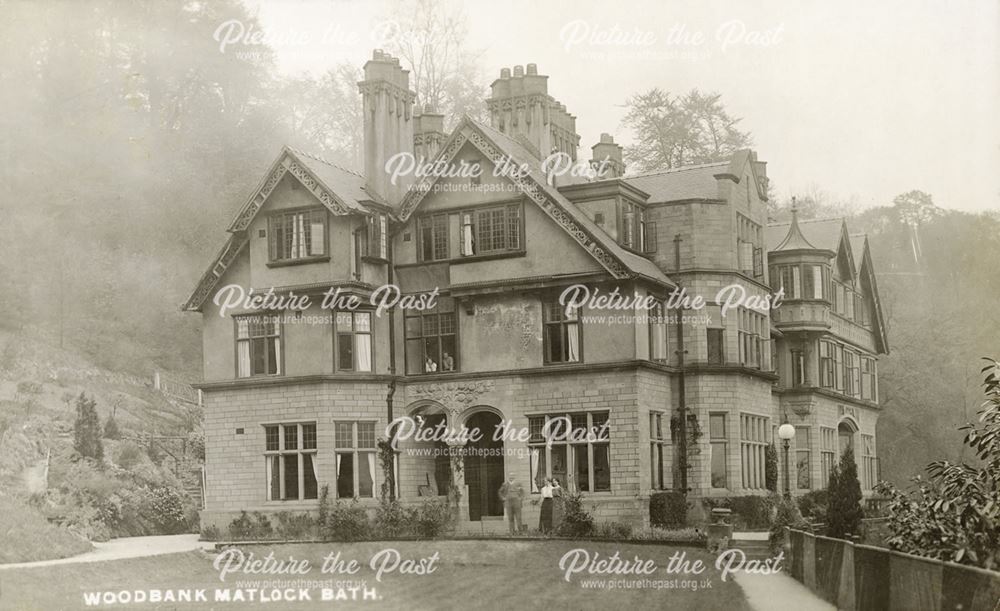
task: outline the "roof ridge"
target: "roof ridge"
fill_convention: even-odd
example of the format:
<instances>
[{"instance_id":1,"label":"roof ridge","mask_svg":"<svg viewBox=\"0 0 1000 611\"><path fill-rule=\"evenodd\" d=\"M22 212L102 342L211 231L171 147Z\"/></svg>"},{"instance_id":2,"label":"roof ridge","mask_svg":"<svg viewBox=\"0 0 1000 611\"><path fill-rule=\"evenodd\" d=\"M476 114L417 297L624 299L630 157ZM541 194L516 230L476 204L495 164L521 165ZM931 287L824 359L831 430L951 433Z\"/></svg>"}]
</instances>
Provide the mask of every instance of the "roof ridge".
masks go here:
<instances>
[{"instance_id":1,"label":"roof ridge","mask_svg":"<svg viewBox=\"0 0 1000 611\"><path fill-rule=\"evenodd\" d=\"M700 164L695 164L676 167L628 175L622 177L626 179L654 176L671 173L675 173L689 170L702 169L708 167L728 165L730 161L720 161L718 162L711 162Z\"/></svg>"},{"instance_id":2,"label":"roof ridge","mask_svg":"<svg viewBox=\"0 0 1000 611\"><path fill-rule=\"evenodd\" d=\"M846 222L846 217L827 217L825 218L801 219L797 220L800 224L805 223L830 222ZM790 221L776 221L778 222L768 223L768 226L781 226L790 224Z\"/></svg>"}]
</instances>

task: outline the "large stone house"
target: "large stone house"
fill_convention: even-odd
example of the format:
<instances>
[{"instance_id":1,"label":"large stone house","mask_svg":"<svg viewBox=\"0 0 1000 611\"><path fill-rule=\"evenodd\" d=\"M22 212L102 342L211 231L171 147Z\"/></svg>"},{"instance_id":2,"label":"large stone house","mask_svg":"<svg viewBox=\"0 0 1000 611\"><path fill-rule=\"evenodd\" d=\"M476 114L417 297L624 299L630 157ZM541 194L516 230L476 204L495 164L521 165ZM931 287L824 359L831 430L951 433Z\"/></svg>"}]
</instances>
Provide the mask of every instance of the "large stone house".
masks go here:
<instances>
[{"instance_id":1,"label":"large stone house","mask_svg":"<svg viewBox=\"0 0 1000 611\"><path fill-rule=\"evenodd\" d=\"M465 117L446 135L443 116L414 109L407 73L394 58L376 51L359 85L364 107L364 175L290 147L279 152L228 229L228 239L184 307L202 314L207 481L203 522L224 528L239 511L314 510L324 485L334 497L375 505L390 480L403 502L452 493L462 521L485 523L503 518L497 491L507 473L515 475L535 499L543 478L552 477L584 495L599 519L647 523L650 494L680 487L680 429L687 429L687 485L693 498L765 493L765 450L782 421L795 424L791 482L796 491L821 488L839 451L853 445L866 491L876 479L877 356L888 351L867 239L850 234L842 220L767 226L767 166L753 151L739 151L726 161L627 176L620 147L606 134L591 149L597 176L553 171L539 153L558 152L580 166L574 116L547 93L547 80L533 64L502 71L487 102L489 126ZM393 178L385 169L399 152L476 171ZM650 298L654 307L619 309L593 299L575 308L559 304L560 294L578 284L595 294ZM227 302L234 289L311 296L309 306L293 302L265 312ZM377 441L388 437L387 424L402 416L394 467L384 468ZM409 433L464 427L485 431L484 438L465 442ZM716 300L721 289L747 296L746 304L724 310ZM385 311L367 305L387 296L388 284L407 297ZM675 309L680 290L709 302L704 308ZM751 307L780 289L785 300L772 311ZM526 521L537 524L537 504L525 504ZM548 440L564 424L574 432Z\"/></svg>"}]
</instances>

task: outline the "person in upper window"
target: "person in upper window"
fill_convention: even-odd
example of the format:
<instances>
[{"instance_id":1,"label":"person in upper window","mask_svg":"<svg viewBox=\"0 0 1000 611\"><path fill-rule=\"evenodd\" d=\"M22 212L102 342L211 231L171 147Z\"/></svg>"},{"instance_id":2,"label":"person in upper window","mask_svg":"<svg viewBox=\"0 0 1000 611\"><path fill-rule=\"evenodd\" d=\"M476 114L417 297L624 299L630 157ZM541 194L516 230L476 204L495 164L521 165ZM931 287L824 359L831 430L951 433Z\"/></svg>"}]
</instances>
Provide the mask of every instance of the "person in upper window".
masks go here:
<instances>
[{"instance_id":1,"label":"person in upper window","mask_svg":"<svg viewBox=\"0 0 1000 611\"><path fill-rule=\"evenodd\" d=\"M454 359L449 353L445 352L443 355L442 364L442 371L454 371Z\"/></svg>"},{"instance_id":2,"label":"person in upper window","mask_svg":"<svg viewBox=\"0 0 1000 611\"><path fill-rule=\"evenodd\" d=\"M437 365L435 361L434 361L428 356L425 362L425 372L437 372Z\"/></svg>"}]
</instances>

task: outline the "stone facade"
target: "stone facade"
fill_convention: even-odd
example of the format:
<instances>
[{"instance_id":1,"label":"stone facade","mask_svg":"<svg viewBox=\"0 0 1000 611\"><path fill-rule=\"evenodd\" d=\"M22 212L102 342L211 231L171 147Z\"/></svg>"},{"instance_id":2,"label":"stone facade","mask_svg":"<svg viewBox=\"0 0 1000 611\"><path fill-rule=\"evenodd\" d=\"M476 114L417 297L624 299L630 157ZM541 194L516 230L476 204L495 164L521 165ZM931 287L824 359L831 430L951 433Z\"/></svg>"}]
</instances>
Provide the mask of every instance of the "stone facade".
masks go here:
<instances>
[{"instance_id":1,"label":"stone facade","mask_svg":"<svg viewBox=\"0 0 1000 611\"><path fill-rule=\"evenodd\" d=\"M531 167L540 166L534 147L548 144L576 155L575 119L548 92L534 65L527 71L506 71L493 87L492 128L464 120L436 150L444 162L486 167L480 178L447 177L397 193L395 186L335 169L322 160L286 149L275 164L274 179L247 204L224 251L203 278L186 307L204 316L206 491L203 522L224 529L240 511L312 511L320 488L374 509L387 477L376 458L376 440L394 437L388 423L403 416L456 431L474 421L506 425L513 434L498 444L501 460L439 459L443 450L481 448L474 443L400 439L395 474L398 496L406 503L429 497L452 498L463 520L499 519L493 498L503 477L514 475L529 492L523 515L530 525L538 524L538 483L550 470L568 489L578 489L597 520L649 525L649 496L680 487L678 429L682 388L688 420L688 489L690 499L764 493L763 451L780 423L790 421L804 433L792 450L792 482L821 487L833 429L839 456L841 443L866 448L858 468L872 469L878 407L873 363L868 394L844 381L856 372L843 368L840 387L825 372L820 352L832 341L861 361L887 351L867 242L855 254L846 230L829 244L784 248L796 226L767 228L765 167L752 151L740 151L724 162L632 177L613 174L588 181L545 178L540 171L515 179L490 171L501 153ZM389 57L379 53L366 67L366 167L369 174L390 151L408 147L398 136L428 131L413 124L406 73ZM723 317L723 288L763 302L779 287L774 265L798 266L797 284L817 264L838 292L848 290L868 315L843 316L823 291L787 296L783 310L732 308ZM568 324L551 304L571 285L585 285L591 292L664 299L682 289L709 302L705 308L666 310L682 322L650 323L646 311L586 303ZM224 312L212 294L231 283L262 292L274 287L314 297L309 308L281 310L277 326L248 331L240 317L256 314L243 303ZM356 319L317 306L325 292L340 288L366 302L389 282L411 297L437 290L441 301L432 313L361 308L370 318ZM537 424L564 414L592 436L547 451ZM518 116L519 77L532 84L531 113ZM609 137L594 155L621 155ZM338 205L327 207L317 194L330 192ZM391 146L372 141L393 134ZM607 433L594 432L607 417Z\"/></svg>"}]
</instances>

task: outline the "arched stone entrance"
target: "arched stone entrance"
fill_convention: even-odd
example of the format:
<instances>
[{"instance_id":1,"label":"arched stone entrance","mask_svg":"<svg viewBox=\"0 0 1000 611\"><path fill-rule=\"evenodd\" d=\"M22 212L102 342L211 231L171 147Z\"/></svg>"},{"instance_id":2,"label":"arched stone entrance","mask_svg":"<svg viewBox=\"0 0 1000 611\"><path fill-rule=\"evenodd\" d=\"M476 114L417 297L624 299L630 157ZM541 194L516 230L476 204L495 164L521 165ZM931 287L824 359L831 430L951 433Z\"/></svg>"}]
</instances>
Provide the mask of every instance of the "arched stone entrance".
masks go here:
<instances>
[{"instance_id":1,"label":"arched stone entrance","mask_svg":"<svg viewBox=\"0 0 1000 611\"><path fill-rule=\"evenodd\" d=\"M480 431L479 440L467 443L463 467L464 479L468 492L469 520L476 521L492 518L502 518L504 511L503 504L499 497L499 490L504 480L504 471L503 440L494 440L494 432L501 424L501 417L493 411L479 410L469 415L465 422L466 429Z\"/></svg>"},{"instance_id":2,"label":"arched stone entrance","mask_svg":"<svg viewBox=\"0 0 1000 611\"><path fill-rule=\"evenodd\" d=\"M848 448L855 452L855 436L858 430L857 426L851 419L842 419L838 425L838 429L839 449L838 456L843 455Z\"/></svg>"},{"instance_id":3,"label":"arched stone entrance","mask_svg":"<svg viewBox=\"0 0 1000 611\"><path fill-rule=\"evenodd\" d=\"M442 440L427 441L418 441L410 438L399 442L399 450L402 456L400 496L405 498L420 497L447 497L452 478L449 446ZM430 401L422 401L411 405L406 409L406 414L418 429L435 431L439 427L447 427L451 425L447 410L438 403Z\"/></svg>"}]
</instances>

